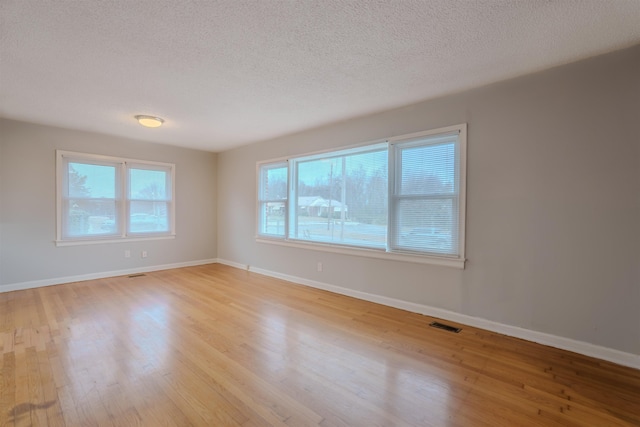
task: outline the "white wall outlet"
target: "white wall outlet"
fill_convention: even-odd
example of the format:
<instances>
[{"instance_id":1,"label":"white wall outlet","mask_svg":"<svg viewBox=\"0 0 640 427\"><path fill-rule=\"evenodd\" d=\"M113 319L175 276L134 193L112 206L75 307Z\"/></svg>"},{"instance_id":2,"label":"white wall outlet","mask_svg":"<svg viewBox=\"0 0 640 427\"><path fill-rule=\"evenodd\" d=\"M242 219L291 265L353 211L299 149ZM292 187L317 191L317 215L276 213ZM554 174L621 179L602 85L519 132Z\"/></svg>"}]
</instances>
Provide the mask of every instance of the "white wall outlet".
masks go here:
<instances>
[{"instance_id":1,"label":"white wall outlet","mask_svg":"<svg viewBox=\"0 0 640 427\"><path fill-rule=\"evenodd\" d=\"M322 272L323 271L323 267L322 262L317 262L317 270L318 272Z\"/></svg>"},{"instance_id":2,"label":"white wall outlet","mask_svg":"<svg viewBox=\"0 0 640 427\"><path fill-rule=\"evenodd\" d=\"M126 258L130 258L131 256L131 251L128 249L124 251L124 257Z\"/></svg>"},{"instance_id":3,"label":"white wall outlet","mask_svg":"<svg viewBox=\"0 0 640 427\"><path fill-rule=\"evenodd\" d=\"M147 251L142 251L141 254L141 258L146 258L148 254Z\"/></svg>"}]
</instances>

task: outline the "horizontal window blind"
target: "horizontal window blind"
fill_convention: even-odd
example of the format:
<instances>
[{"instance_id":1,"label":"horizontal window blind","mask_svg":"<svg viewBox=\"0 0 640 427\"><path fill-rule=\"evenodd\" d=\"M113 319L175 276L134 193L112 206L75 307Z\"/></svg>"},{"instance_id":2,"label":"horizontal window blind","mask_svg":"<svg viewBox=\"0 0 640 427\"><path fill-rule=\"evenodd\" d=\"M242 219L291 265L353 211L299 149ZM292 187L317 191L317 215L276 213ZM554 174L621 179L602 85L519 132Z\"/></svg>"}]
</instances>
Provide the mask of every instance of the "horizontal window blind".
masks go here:
<instances>
[{"instance_id":1,"label":"horizontal window blind","mask_svg":"<svg viewBox=\"0 0 640 427\"><path fill-rule=\"evenodd\" d=\"M393 202L392 245L393 249L449 255L457 254L459 181L458 154L458 134L447 136L428 137L393 144L395 163Z\"/></svg>"}]
</instances>

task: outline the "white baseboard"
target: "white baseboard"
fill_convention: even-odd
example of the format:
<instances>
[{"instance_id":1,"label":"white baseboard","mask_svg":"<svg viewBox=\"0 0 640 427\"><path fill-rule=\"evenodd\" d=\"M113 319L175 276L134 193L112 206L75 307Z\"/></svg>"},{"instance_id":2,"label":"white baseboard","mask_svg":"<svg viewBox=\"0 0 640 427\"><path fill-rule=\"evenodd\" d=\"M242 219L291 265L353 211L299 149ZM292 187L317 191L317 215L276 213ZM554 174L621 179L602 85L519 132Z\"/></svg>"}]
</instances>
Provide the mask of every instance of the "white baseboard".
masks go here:
<instances>
[{"instance_id":1,"label":"white baseboard","mask_svg":"<svg viewBox=\"0 0 640 427\"><path fill-rule=\"evenodd\" d=\"M466 315L443 309L363 292L289 275L262 269L218 258L217 262L223 264L291 282L340 294L409 311L475 327L561 349L585 355L640 370L640 355L625 352L577 340L526 329L472 316Z\"/></svg>"},{"instance_id":2,"label":"white baseboard","mask_svg":"<svg viewBox=\"0 0 640 427\"><path fill-rule=\"evenodd\" d=\"M249 265L226 260L222 259L217 259L217 262L226 265L243 270L258 272L256 268L254 266L253 268ZM270 274L262 273L259 274L269 275L270 277ZM277 276L273 276L271 277L275 277Z\"/></svg>"},{"instance_id":3,"label":"white baseboard","mask_svg":"<svg viewBox=\"0 0 640 427\"><path fill-rule=\"evenodd\" d=\"M129 269L110 271L80 275L62 277L10 284L4 285L0 285L0 293L12 291L29 289L60 284L83 281L112 277L134 274L156 271L178 268L201 265L215 263L219 261L216 259L201 260L151 266L140 267Z\"/></svg>"}]
</instances>

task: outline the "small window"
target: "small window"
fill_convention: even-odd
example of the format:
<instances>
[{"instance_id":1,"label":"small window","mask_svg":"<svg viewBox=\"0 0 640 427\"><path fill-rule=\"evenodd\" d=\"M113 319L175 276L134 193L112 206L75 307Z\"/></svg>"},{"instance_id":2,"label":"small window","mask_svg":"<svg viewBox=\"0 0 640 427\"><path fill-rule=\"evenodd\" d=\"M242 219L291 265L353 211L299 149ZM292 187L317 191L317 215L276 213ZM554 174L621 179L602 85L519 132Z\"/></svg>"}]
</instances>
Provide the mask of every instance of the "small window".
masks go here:
<instances>
[{"instance_id":1,"label":"small window","mask_svg":"<svg viewBox=\"0 0 640 427\"><path fill-rule=\"evenodd\" d=\"M259 168L259 173L258 229L260 235L278 237L284 238L286 234L286 225L285 216L287 212L288 204L288 167L286 162L277 162L279 163L267 164Z\"/></svg>"},{"instance_id":2,"label":"small window","mask_svg":"<svg viewBox=\"0 0 640 427\"><path fill-rule=\"evenodd\" d=\"M96 242L125 239L174 236L174 165L77 153L57 151L58 212L57 243L62 244Z\"/></svg>"}]
</instances>

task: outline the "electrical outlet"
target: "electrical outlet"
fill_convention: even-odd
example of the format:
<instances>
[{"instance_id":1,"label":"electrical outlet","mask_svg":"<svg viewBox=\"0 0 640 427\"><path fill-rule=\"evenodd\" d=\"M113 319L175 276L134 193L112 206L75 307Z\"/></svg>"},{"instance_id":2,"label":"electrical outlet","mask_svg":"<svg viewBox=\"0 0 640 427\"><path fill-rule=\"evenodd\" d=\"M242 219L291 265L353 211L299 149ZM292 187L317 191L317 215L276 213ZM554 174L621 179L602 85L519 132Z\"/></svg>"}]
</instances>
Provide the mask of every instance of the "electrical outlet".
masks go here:
<instances>
[{"instance_id":1,"label":"electrical outlet","mask_svg":"<svg viewBox=\"0 0 640 427\"><path fill-rule=\"evenodd\" d=\"M126 258L130 258L131 256L131 251L127 249L127 250L124 251L124 257Z\"/></svg>"},{"instance_id":2,"label":"electrical outlet","mask_svg":"<svg viewBox=\"0 0 640 427\"><path fill-rule=\"evenodd\" d=\"M317 270L318 272L322 272L323 271L323 267L322 262L317 262Z\"/></svg>"},{"instance_id":3,"label":"electrical outlet","mask_svg":"<svg viewBox=\"0 0 640 427\"><path fill-rule=\"evenodd\" d=\"M146 258L148 254L147 251L142 251L141 254L141 258Z\"/></svg>"}]
</instances>

